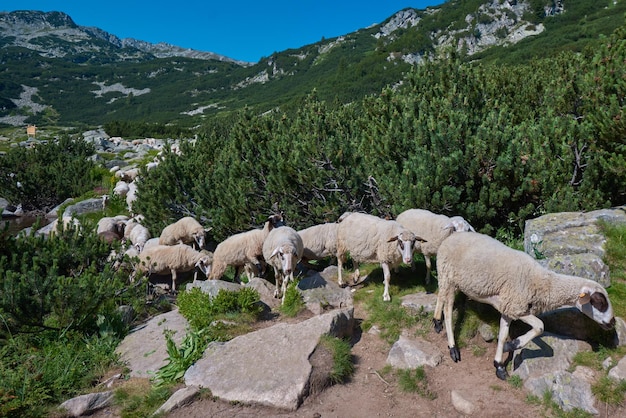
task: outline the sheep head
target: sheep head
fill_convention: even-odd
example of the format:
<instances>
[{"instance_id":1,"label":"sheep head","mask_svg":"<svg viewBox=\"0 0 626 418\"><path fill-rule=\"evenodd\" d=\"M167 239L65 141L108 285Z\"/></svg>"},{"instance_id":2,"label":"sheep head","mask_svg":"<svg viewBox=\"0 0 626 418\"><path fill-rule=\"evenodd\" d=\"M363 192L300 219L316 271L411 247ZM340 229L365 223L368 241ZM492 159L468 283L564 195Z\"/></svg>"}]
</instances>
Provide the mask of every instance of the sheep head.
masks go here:
<instances>
[{"instance_id":1,"label":"sheep head","mask_svg":"<svg viewBox=\"0 0 626 418\"><path fill-rule=\"evenodd\" d=\"M461 216L455 216L450 218L450 222L444 227L444 230L450 230L450 233L455 232L475 232L474 228Z\"/></svg>"},{"instance_id":2,"label":"sheep head","mask_svg":"<svg viewBox=\"0 0 626 418\"><path fill-rule=\"evenodd\" d=\"M285 275L289 275L293 270L297 254L296 250L293 246L289 245L284 245L274 249L270 257L270 259L274 258L275 256L279 256L281 261L281 269Z\"/></svg>"},{"instance_id":3,"label":"sheep head","mask_svg":"<svg viewBox=\"0 0 626 418\"><path fill-rule=\"evenodd\" d=\"M575 306L584 314L595 321L605 330L612 329L615 324L615 320L613 310L608 295L604 289L598 285L598 287L583 286L580 291Z\"/></svg>"},{"instance_id":4,"label":"sheep head","mask_svg":"<svg viewBox=\"0 0 626 418\"><path fill-rule=\"evenodd\" d=\"M417 242L425 242L425 240L409 231L405 230L396 235L389 238L387 242L397 241L397 247L402 256L403 262L406 264L410 264L413 259L413 253L415 249Z\"/></svg>"},{"instance_id":5,"label":"sheep head","mask_svg":"<svg viewBox=\"0 0 626 418\"><path fill-rule=\"evenodd\" d=\"M204 256L195 263L195 267L198 269L208 278L211 271L212 261L212 260L209 256Z\"/></svg>"}]
</instances>

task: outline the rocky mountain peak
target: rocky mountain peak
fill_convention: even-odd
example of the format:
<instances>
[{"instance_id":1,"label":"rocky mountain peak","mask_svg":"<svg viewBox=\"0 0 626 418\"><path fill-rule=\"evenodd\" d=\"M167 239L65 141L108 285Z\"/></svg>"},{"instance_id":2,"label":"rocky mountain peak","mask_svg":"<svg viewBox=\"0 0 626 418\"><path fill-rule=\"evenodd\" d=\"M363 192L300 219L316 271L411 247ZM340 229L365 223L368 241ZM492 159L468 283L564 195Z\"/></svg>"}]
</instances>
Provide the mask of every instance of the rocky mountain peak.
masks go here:
<instances>
[{"instance_id":1,"label":"rocky mountain peak","mask_svg":"<svg viewBox=\"0 0 626 418\"><path fill-rule=\"evenodd\" d=\"M36 51L43 56L60 58L87 53L100 53L105 50L118 56L119 60L126 60L130 57L137 59L146 58L152 56L160 58L175 57L184 57L208 60L215 60L231 62L244 66L251 65L249 63L232 59L218 54L185 48L163 43L154 44L130 38L121 39L116 36L96 27L89 27L77 25L70 16L62 12L49 12L23 10L10 12L0 12L0 39L3 39L6 46L20 46ZM58 43L67 40L68 44Z\"/></svg>"}]
</instances>

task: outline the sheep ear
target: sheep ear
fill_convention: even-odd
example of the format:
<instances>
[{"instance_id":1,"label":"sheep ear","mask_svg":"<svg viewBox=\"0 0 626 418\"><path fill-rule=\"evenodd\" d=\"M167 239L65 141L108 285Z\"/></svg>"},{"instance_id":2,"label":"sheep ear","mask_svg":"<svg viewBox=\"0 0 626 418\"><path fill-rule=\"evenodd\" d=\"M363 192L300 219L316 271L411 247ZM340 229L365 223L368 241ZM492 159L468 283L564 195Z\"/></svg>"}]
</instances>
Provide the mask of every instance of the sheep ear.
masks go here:
<instances>
[{"instance_id":1,"label":"sheep ear","mask_svg":"<svg viewBox=\"0 0 626 418\"><path fill-rule=\"evenodd\" d=\"M270 257L270 259L274 257L275 255L279 253L280 249L278 248L279 247L275 248Z\"/></svg>"},{"instance_id":2,"label":"sheep ear","mask_svg":"<svg viewBox=\"0 0 626 418\"><path fill-rule=\"evenodd\" d=\"M428 241L422 238L423 237L416 236L416 241L418 241L422 243L424 243Z\"/></svg>"},{"instance_id":3,"label":"sheep ear","mask_svg":"<svg viewBox=\"0 0 626 418\"><path fill-rule=\"evenodd\" d=\"M455 226L453 222L451 222L449 223L443 227L443 230L454 230L455 228Z\"/></svg>"},{"instance_id":4,"label":"sheep ear","mask_svg":"<svg viewBox=\"0 0 626 418\"><path fill-rule=\"evenodd\" d=\"M207 227L209 228L204 228L204 232L206 233L210 232L213 228L211 227Z\"/></svg>"},{"instance_id":5,"label":"sheep ear","mask_svg":"<svg viewBox=\"0 0 626 418\"><path fill-rule=\"evenodd\" d=\"M588 289L582 289L580 294L579 295L579 300L580 304L586 304L590 302L590 293Z\"/></svg>"},{"instance_id":6,"label":"sheep ear","mask_svg":"<svg viewBox=\"0 0 626 418\"><path fill-rule=\"evenodd\" d=\"M398 236L394 236L390 238L389 238L387 242L390 242L397 241L399 237Z\"/></svg>"}]
</instances>

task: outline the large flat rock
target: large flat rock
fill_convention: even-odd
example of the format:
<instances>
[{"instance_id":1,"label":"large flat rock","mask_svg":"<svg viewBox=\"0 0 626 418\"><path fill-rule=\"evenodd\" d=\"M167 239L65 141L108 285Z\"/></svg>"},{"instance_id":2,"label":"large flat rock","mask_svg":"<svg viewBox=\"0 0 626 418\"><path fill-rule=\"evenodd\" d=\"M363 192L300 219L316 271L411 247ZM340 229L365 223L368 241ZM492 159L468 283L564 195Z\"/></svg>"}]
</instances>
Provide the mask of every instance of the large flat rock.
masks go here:
<instances>
[{"instance_id":1,"label":"large flat rock","mask_svg":"<svg viewBox=\"0 0 626 418\"><path fill-rule=\"evenodd\" d=\"M341 338L351 335L354 324L352 307L328 312L297 324L281 323L271 327L237 337L225 343L211 343L200 360L190 367L184 376L185 384L189 386L197 386L209 389L213 395L224 400L265 405L288 410L296 410L307 395L312 368L309 358L317 346L322 335L327 334Z\"/></svg>"},{"instance_id":2,"label":"large flat rock","mask_svg":"<svg viewBox=\"0 0 626 418\"><path fill-rule=\"evenodd\" d=\"M116 352L120 355L120 359L127 365L130 370L130 375L134 377L151 378L155 372L167 364L168 357L166 340L164 332L167 330L174 332L172 339L179 345L186 333L189 326L187 321L177 309L157 316L149 321L126 336L116 349Z\"/></svg>"}]
</instances>

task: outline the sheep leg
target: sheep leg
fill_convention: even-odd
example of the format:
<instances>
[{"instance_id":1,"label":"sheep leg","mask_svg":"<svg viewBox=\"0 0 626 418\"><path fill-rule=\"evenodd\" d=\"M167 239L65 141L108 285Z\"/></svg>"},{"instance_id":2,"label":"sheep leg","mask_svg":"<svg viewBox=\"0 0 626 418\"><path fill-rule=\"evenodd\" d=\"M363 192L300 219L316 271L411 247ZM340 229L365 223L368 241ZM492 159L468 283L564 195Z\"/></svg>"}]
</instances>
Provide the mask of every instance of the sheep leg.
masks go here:
<instances>
[{"instance_id":1,"label":"sheep leg","mask_svg":"<svg viewBox=\"0 0 626 418\"><path fill-rule=\"evenodd\" d=\"M241 284L241 280L240 277L242 268L245 268L242 266L237 266L235 267L234 282Z\"/></svg>"},{"instance_id":2,"label":"sheep leg","mask_svg":"<svg viewBox=\"0 0 626 418\"><path fill-rule=\"evenodd\" d=\"M437 333L440 333L442 328L442 315L444 320L450 353L451 358L456 362L461 361L460 351L455 345L455 341L453 333L452 322L452 317L454 298L455 293L454 288L449 288L443 283L440 287L433 318L434 328ZM443 311L445 307L445 313Z\"/></svg>"},{"instance_id":3,"label":"sheep leg","mask_svg":"<svg viewBox=\"0 0 626 418\"><path fill-rule=\"evenodd\" d=\"M172 293L175 293L176 291L176 281L177 277L176 274L176 270L174 269L171 270L172 280L172 284L171 289Z\"/></svg>"},{"instance_id":4,"label":"sheep leg","mask_svg":"<svg viewBox=\"0 0 626 418\"><path fill-rule=\"evenodd\" d=\"M281 304L283 304L284 305L287 288L289 284L293 279L293 277L292 279L293 274L288 274L290 275L286 275L283 279L281 288L282 290L282 299Z\"/></svg>"},{"instance_id":5,"label":"sheep leg","mask_svg":"<svg viewBox=\"0 0 626 418\"><path fill-rule=\"evenodd\" d=\"M498 342L494 359L494 366L496 369L496 375L499 379L504 380L508 379L508 374L506 370L507 362L503 361L503 355L505 351L512 351L505 348L505 342L508 336L511 322L511 318L503 314L501 315L499 332L498 335Z\"/></svg>"},{"instance_id":6,"label":"sheep leg","mask_svg":"<svg viewBox=\"0 0 626 418\"><path fill-rule=\"evenodd\" d=\"M281 273L275 268L274 269L275 274L276 288L274 293L274 297L277 298L281 297L280 292L282 288L283 278Z\"/></svg>"},{"instance_id":7,"label":"sheep leg","mask_svg":"<svg viewBox=\"0 0 626 418\"><path fill-rule=\"evenodd\" d=\"M345 287L345 283L343 281L342 277L343 263L345 262L344 255L342 254L337 253L338 273L338 285L341 287Z\"/></svg>"},{"instance_id":8,"label":"sheep leg","mask_svg":"<svg viewBox=\"0 0 626 418\"><path fill-rule=\"evenodd\" d=\"M384 278L384 287L383 300L387 302L391 300L389 292L390 273L390 269L388 264L386 263L381 263L381 266L383 270ZM357 271L358 273L358 268Z\"/></svg>"},{"instance_id":9,"label":"sheep leg","mask_svg":"<svg viewBox=\"0 0 626 418\"><path fill-rule=\"evenodd\" d=\"M432 265L431 264L431 260L429 256L425 255L424 256L426 267L426 273L425 282L427 285L430 284L431 269ZM413 272L415 270L414 265L414 261L412 264L412 268Z\"/></svg>"},{"instance_id":10,"label":"sheep leg","mask_svg":"<svg viewBox=\"0 0 626 418\"><path fill-rule=\"evenodd\" d=\"M502 380L506 380L508 376L506 370L506 366L512 355L505 361L503 358L504 352L511 353L518 349L523 347L536 337L542 334L544 329L544 324L540 319L533 315L529 315L518 318L532 327L530 331L511 341L505 341L508 336L510 325L512 319L502 314L500 322L500 327L498 339L498 346L496 351L496 355L494 359L494 367L496 367L496 376Z\"/></svg>"},{"instance_id":11,"label":"sheep leg","mask_svg":"<svg viewBox=\"0 0 626 418\"><path fill-rule=\"evenodd\" d=\"M436 305L433 314L433 321L434 329L436 333L440 333L443 328L442 319L443 308L444 296L444 292L441 286L437 298Z\"/></svg>"},{"instance_id":12,"label":"sheep leg","mask_svg":"<svg viewBox=\"0 0 626 418\"><path fill-rule=\"evenodd\" d=\"M359 282L360 278L360 267L358 263L354 263L356 264L355 272L354 270L353 277L353 284L357 284Z\"/></svg>"},{"instance_id":13,"label":"sheep leg","mask_svg":"<svg viewBox=\"0 0 626 418\"><path fill-rule=\"evenodd\" d=\"M454 330L452 326L453 308L454 300L454 291L447 291L447 301L445 304L444 320L450 353L451 358L456 362L461 361L460 352L458 348L455 344L454 334Z\"/></svg>"}]
</instances>

